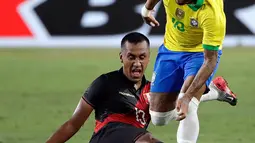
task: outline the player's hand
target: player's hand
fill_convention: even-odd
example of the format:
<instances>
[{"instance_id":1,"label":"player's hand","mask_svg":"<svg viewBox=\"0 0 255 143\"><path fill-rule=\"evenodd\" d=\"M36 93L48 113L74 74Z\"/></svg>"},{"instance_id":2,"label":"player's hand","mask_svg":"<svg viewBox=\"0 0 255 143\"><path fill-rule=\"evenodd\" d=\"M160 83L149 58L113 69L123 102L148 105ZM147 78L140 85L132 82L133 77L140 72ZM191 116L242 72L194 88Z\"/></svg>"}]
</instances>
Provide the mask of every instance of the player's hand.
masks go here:
<instances>
[{"instance_id":1,"label":"player's hand","mask_svg":"<svg viewBox=\"0 0 255 143\"><path fill-rule=\"evenodd\" d=\"M176 120L179 121L180 121L186 118L188 112L189 104L190 100L191 102L191 98L188 98L190 97L184 95L184 96L177 100L177 103L176 107L178 114L178 116Z\"/></svg>"},{"instance_id":2,"label":"player's hand","mask_svg":"<svg viewBox=\"0 0 255 143\"><path fill-rule=\"evenodd\" d=\"M144 21L144 22L153 27L159 26L160 25L158 21L157 21L153 15L153 13L156 11L152 10L148 10L145 6L142 8L142 10L141 14Z\"/></svg>"}]
</instances>

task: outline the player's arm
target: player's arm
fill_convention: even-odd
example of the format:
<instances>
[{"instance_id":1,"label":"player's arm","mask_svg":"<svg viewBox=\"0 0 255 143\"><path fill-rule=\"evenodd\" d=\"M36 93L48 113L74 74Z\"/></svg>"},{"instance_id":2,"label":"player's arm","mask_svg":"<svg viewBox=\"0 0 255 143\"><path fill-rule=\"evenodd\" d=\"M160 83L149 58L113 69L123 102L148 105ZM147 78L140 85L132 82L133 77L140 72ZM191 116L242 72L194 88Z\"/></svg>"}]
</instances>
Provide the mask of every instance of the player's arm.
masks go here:
<instances>
[{"instance_id":1,"label":"player's arm","mask_svg":"<svg viewBox=\"0 0 255 143\"><path fill-rule=\"evenodd\" d=\"M74 113L72 117L67 121L51 136L46 143L63 143L70 139L81 127L88 118L93 110L93 107L84 101L84 99L80 99L80 100Z\"/></svg>"},{"instance_id":2,"label":"player's arm","mask_svg":"<svg viewBox=\"0 0 255 143\"><path fill-rule=\"evenodd\" d=\"M149 25L153 27L158 26L159 26L159 22L157 21L153 15L154 9L154 8L156 5L160 0L147 0L145 4L142 9L141 14L144 21L145 22Z\"/></svg>"},{"instance_id":3,"label":"player's arm","mask_svg":"<svg viewBox=\"0 0 255 143\"><path fill-rule=\"evenodd\" d=\"M223 41L225 34L225 26L223 22L219 20L217 15L214 15L214 12L208 13L208 11L205 11L207 15L201 18L202 19L201 26L203 29L203 38L204 58L204 62L203 64L194 78L194 79L191 84L187 90L184 94L184 96L180 98L177 102L176 106L179 116L177 120L181 120L185 118L188 112L189 103L191 100L206 82L207 80L210 76L215 68L217 63L218 51L219 48Z\"/></svg>"},{"instance_id":4,"label":"player's arm","mask_svg":"<svg viewBox=\"0 0 255 143\"><path fill-rule=\"evenodd\" d=\"M194 79L193 81L186 92L185 91L185 95L189 97L191 99L200 89L206 82L207 80L210 76L214 70L216 66L217 62L218 52L217 50L211 50L205 49L204 52L204 62Z\"/></svg>"},{"instance_id":5,"label":"player's arm","mask_svg":"<svg viewBox=\"0 0 255 143\"><path fill-rule=\"evenodd\" d=\"M218 52L219 48L222 44L225 36L225 24L219 19L217 19L217 15L215 16L214 17L212 13L207 13L202 19L201 27L203 28L204 35L203 39L204 57L204 62L187 91L186 91L185 95L191 98L195 95L206 82L214 70L216 66L218 57Z\"/></svg>"},{"instance_id":6,"label":"player's arm","mask_svg":"<svg viewBox=\"0 0 255 143\"><path fill-rule=\"evenodd\" d=\"M145 4L145 7L149 10L153 10L156 5L160 0L147 0Z\"/></svg>"},{"instance_id":7,"label":"player's arm","mask_svg":"<svg viewBox=\"0 0 255 143\"><path fill-rule=\"evenodd\" d=\"M86 91L83 96L80 100L71 118L67 121L50 137L46 143L63 143L70 139L76 132L78 132L81 127L86 121L90 115L93 110L100 106L100 102L107 84L105 76L102 75L95 80L94 81Z\"/></svg>"}]
</instances>

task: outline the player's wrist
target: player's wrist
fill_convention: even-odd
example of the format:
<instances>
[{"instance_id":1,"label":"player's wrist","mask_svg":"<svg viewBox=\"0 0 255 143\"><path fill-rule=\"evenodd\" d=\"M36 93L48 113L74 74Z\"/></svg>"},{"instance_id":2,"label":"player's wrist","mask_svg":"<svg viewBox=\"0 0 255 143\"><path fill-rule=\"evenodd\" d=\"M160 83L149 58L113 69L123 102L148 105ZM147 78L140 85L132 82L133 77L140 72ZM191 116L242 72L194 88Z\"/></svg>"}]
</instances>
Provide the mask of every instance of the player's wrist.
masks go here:
<instances>
[{"instance_id":1,"label":"player's wrist","mask_svg":"<svg viewBox=\"0 0 255 143\"><path fill-rule=\"evenodd\" d=\"M187 94L183 95L185 96L187 100L191 101L193 97L192 95Z\"/></svg>"},{"instance_id":2,"label":"player's wrist","mask_svg":"<svg viewBox=\"0 0 255 143\"><path fill-rule=\"evenodd\" d=\"M146 6L145 4L142 8L141 13L142 16L145 17L149 17L152 11L153 10L149 10Z\"/></svg>"}]
</instances>

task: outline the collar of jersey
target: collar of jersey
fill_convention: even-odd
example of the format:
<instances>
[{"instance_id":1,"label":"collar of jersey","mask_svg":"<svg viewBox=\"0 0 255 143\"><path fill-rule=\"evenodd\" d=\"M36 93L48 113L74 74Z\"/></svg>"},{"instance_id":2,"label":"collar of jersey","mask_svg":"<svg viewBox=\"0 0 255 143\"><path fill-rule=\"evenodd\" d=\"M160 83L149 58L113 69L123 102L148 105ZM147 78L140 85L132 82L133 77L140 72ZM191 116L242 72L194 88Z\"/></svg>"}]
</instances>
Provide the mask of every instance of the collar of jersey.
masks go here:
<instances>
[{"instance_id":1,"label":"collar of jersey","mask_svg":"<svg viewBox=\"0 0 255 143\"><path fill-rule=\"evenodd\" d=\"M134 83L127 78L124 74L123 72L123 68L122 66L119 70L120 74L123 76L126 81L132 85L133 88L134 84ZM142 87L146 84L146 80L145 75L143 75L141 87Z\"/></svg>"},{"instance_id":2,"label":"collar of jersey","mask_svg":"<svg viewBox=\"0 0 255 143\"><path fill-rule=\"evenodd\" d=\"M188 5L193 11L197 11L200 7L201 8L204 2L204 0L197 0L196 4L188 4Z\"/></svg>"}]
</instances>

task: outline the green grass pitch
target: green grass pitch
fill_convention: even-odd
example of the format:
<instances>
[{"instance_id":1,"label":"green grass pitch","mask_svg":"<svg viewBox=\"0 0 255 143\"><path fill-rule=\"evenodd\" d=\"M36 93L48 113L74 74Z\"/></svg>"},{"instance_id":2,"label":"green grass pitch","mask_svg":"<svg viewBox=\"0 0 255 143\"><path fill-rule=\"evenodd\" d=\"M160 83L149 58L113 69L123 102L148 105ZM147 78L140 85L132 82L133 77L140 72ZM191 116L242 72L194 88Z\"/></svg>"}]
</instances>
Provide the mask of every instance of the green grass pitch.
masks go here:
<instances>
[{"instance_id":1,"label":"green grass pitch","mask_svg":"<svg viewBox=\"0 0 255 143\"><path fill-rule=\"evenodd\" d=\"M99 75L106 72L117 69L121 66L118 55L120 49L27 49L0 49L0 143L42 143L65 121L70 117L84 91L91 82ZM235 108L225 103L214 101L200 104L199 112L200 122L200 130L199 143L255 143L255 96L254 92L255 86L255 49L238 48L224 50L217 75L223 75L228 81L231 87L239 95L239 103ZM162 127L157 127L150 125L149 130L158 138L168 143L174 143L176 138L177 122L171 122L168 126ZM94 118L93 114L81 129L69 142L72 143L85 143L90 139L94 126ZM156 51L154 48L152 51L151 62L146 73L148 79L150 79Z\"/></svg>"}]
</instances>

